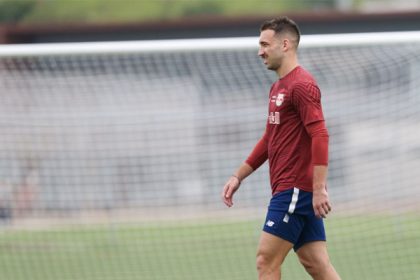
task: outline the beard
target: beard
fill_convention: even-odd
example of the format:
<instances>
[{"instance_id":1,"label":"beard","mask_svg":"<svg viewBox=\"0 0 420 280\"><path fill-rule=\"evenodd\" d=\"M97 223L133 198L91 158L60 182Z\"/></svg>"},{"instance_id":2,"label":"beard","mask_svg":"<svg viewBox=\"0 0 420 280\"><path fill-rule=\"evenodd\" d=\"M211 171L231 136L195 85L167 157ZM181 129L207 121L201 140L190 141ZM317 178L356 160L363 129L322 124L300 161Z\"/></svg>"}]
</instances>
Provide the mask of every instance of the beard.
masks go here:
<instances>
[{"instance_id":1,"label":"beard","mask_svg":"<svg viewBox=\"0 0 420 280\"><path fill-rule=\"evenodd\" d=\"M269 70L276 71L280 68L280 64L278 63L268 63L267 65L267 69Z\"/></svg>"},{"instance_id":2,"label":"beard","mask_svg":"<svg viewBox=\"0 0 420 280\"><path fill-rule=\"evenodd\" d=\"M264 63L266 66L268 70L276 71L280 68L281 64L279 60L280 59L278 59L271 57L271 59L268 58L270 57L265 56L264 57L260 57L264 60Z\"/></svg>"}]
</instances>

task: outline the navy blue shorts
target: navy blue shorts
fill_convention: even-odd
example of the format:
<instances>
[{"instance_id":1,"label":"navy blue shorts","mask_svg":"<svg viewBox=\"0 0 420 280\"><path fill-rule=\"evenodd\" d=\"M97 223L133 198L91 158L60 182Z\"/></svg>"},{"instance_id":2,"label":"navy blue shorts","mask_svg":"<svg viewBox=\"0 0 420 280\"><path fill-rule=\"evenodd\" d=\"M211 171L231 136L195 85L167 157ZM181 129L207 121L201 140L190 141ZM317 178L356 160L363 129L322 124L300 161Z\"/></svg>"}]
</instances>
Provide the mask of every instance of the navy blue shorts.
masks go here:
<instances>
[{"instance_id":1,"label":"navy blue shorts","mask_svg":"<svg viewBox=\"0 0 420 280\"><path fill-rule=\"evenodd\" d=\"M317 218L314 213L312 201L312 192L307 192L294 188L289 190L283 191L273 196L270 202L263 231L277 236L294 244L294 250L296 251L303 245L309 242L316 241L326 241L325 229L322 218Z\"/></svg>"}]
</instances>

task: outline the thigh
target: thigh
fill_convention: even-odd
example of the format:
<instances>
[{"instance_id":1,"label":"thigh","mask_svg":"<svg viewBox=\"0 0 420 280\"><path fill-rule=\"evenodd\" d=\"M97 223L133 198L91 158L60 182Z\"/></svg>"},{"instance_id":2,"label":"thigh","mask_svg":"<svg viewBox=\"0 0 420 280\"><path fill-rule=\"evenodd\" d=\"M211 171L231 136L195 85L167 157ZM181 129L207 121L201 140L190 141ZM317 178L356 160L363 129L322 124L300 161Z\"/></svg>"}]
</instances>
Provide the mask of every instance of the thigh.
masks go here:
<instances>
[{"instance_id":1,"label":"thigh","mask_svg":"<svg viewBox=\"0 0 420 280\"><path fill-rule=\"evenodd\" d=\"M296 252L302 264L309 266L320 266L327 265L329 262L329 258L327 250L326 242L324 241L313 241L315 242L310 242L305 244L299 248Z\"/></svg>"},{"instance_id":2,"label":"thigh","mask_svg":"<svg viewBox=\"0 0 420 280\"><path fill-rule=\"evenodd\" d=\"M259 242L257 256L263 255L266 259L267 258L269 262L273 262L277 265L281 265L288 253L293 247L293 243L279 237L263 231L260 238Z\"/></svg>"}]
</instances>

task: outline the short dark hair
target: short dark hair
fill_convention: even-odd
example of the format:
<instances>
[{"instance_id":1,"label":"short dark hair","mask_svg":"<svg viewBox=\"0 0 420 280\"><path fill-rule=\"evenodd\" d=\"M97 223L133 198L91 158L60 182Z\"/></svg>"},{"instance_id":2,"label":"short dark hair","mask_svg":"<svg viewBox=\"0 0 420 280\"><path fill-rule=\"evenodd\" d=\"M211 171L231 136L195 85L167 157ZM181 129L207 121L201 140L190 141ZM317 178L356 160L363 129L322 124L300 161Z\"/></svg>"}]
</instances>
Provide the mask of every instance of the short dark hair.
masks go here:
<instances>
[{"instance_id":1,"label":"short dark hair","mask_svg":"<svg viewBox=\"0 0 420 280\"><path fill-rule=\"evenodd\" d=\"M277 34L281 34L286 32L290 33L296 37L296 48L299 44L300 40L300 31L298 25L292 20L286 16L281 16L283 17L279 17L263 22L260 28L260 31L268 30L272 30Z\"/></svg>"}]
</instances>

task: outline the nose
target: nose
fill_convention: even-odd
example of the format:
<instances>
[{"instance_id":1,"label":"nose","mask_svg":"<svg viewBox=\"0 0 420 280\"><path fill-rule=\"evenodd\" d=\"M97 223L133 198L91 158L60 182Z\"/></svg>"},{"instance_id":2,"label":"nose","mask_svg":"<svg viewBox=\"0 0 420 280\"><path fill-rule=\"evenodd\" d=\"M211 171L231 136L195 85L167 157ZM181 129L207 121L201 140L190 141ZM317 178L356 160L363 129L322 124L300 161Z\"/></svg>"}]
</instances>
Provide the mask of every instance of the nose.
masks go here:
<instances>
[{"instance_id":1,"label":"nose","mask_svg":"<svg viewBox=\"0 0 420 280\"><path fill-rule=\"evenodd\" d=\"M258 56L263 56L264 54L264 52L262 48L259 48L258 52Z\"/></svg>"}]
</instances>

